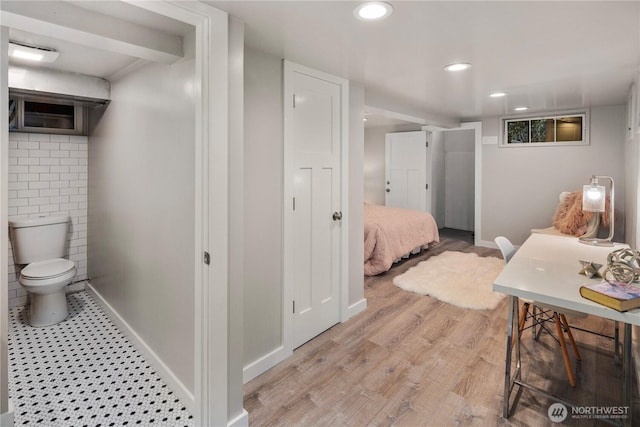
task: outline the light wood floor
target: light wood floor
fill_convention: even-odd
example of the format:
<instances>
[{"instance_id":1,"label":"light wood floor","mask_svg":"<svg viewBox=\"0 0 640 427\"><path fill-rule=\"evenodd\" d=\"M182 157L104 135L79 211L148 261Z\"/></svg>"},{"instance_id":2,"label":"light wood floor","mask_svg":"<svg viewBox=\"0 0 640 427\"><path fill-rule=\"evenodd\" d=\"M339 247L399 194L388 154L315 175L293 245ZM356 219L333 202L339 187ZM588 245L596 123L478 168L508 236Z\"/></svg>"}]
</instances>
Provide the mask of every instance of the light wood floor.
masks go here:
<instances>
[{"instance_id":1,"label":"light wood floor","mask_svg":"<svg viewBox=\"0 0 640 427\"><path fill-rule=\"evenodd\" d=\"M392 285L392 278L419 262L446 250L475 252L482 256L501 256L497 250L475 247L465 241L449 238L445 234L440 244L431 250L396 265L387 273L365 279L365 295L368 305L367 309L344 324L339 324L297 349L290 358L245 385L244 392L244 407L249 413L251 426L373 426L386 425L409 426L552 426L546 411L554 401L528 391L523 392L513 415L507 421L502 416L507 298L493 311L469 310L446 304L432 298L407 292ZM582 357L581 363L573 360L578 384L574 389L568 383L559 347L546 333L536 343L527 332L523 337L523 375L526 380L557 395L584 406L620 406L620 367L612 363L613 341L577 330L575 334ZM570 323L611 334L613 323L590 317L580 322ZM605 424L592 420L567 419L562 425L591 426ZM640 425L640 413L635 412L636 425Z\"/></svg>"}]
</instances>

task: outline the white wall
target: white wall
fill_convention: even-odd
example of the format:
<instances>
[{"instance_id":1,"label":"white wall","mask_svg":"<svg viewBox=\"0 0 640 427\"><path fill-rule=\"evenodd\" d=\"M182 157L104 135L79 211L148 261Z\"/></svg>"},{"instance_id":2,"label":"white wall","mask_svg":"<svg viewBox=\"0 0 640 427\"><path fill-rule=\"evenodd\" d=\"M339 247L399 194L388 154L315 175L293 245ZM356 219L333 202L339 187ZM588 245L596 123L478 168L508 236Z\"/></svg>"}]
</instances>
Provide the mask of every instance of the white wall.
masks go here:
<instances>
[{"instance_id":1,"label":"white wall","mask_svg":"<svg viewBox=\"0 0 640 427\"><path fill-rule=\"evenodd\" d=\"M87 276L87 208L88 145L86 136L53 135L45 134L11 132L9 136L8 214L10 218L26 218L55 215L68 215L71 219L68 241L68 258L76 263L77 274L73 281L85 280ZM9 241L8 272L8 289L9 307L27 304L27 293L17 281L18 269L14 262L13 253ZM84 288L82 282L67 286L67 290L79 290Z\"/></svg>"},{"instance_id":2,"label":"white wall","mask_svg":"<svg viewBox=\"0 0 640 427\"><path fill-rule=\"evenodd\" d=\"M482 145L482 214L481 241L490 242L498 235L504 235L517 245L522 244L530 234L530 228L542 228L550 226L560 192L580 189L593 174L612 176L616 182L616 241L624 240L625 185L624 174L625 130L626 114L625 105L591 108L590 121L590 145L585 146L501 148L497 145ZM487 118L482 121L483 136L499 136L500 118Z\"/></svg>"},{"instance_id":3,"label":"white wall","mask_svg":"<svg viewBox=\"0 0 640 427\"><path fill-rule=\"evenodd\" d=\"M148 64L112 83L111 93L112 101L89 140L89 210L88 237L89 251L88 266L92 286L157 355L188 390L194 391L194 276L195 158L195 100L192 92L195 69L191 46L186 45L184 59L172 65Z\"/></svg>"}]
</instances>

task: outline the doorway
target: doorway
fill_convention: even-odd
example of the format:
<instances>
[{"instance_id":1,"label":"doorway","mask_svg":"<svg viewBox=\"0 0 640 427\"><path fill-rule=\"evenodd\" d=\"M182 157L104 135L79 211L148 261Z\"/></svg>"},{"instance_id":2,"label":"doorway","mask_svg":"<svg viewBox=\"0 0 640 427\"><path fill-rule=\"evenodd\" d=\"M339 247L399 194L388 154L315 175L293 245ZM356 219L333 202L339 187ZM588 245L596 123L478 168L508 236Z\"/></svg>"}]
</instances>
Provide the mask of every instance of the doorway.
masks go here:
<instances>
[{"instance_id":1,"label":"doorway","mask_svg":"<svg viewBox=\"0 0 640 427\"><path fill-rule=\"evenodd\" d=\"M195 137L189 140L195 166L189 171L193 196L191 201L194 211L188 233L193 233L193 242L187 251L193 255L185 265L193 279L189 281L193 298L192 321L188 322L188 331L195 337L186 362L193 371L194 383L184 397L199 424L227 424L230 418L242 423L241 366L235 376L229 373L229 332L231 326L242 314L218 303L230 299L228 288L229 265L226 261L228 250L229 220L227 210L229 204L228 177L225 173L228 169L229 139L232 133L228 97L233 88L229 81L229 20L226 14L210 8L154 2L137 5L114 2L108 4L103 11L91 10L91 5L82 8L67 4L43 2L43 7L63 8L56 13L52 13L49 21L29 19L29 10L6 10L12 7L21 8L20 2L3 3L0 71L2 75L0 91L1 112L7 106L7 45L10 28L45 34L69 42L83 43L91 49L109 48L136 58L163 63L171 63L180 59L161 48L146 45L140 38L126 43L117 37L120 26L103 26L104 31L97 35L83 28L90 19L67 19L66 24L56 21L56 17L66 19L72 9L85 17L110 12L111 5L122 13L123 7L168 17L191 27L196 66L189 82L181 90L190 96L193 109L191 134ZM7 201L7 114L2 114L1 152L2 199ZM3 425L9 418L7 386L7 367L4 363L0 372L0 409ZM1 265L0 270L2 295L0 313L3 319L7 319L7 265ZM7 205L2 202L0 242L2 255L7 255ZM6 362L6 346L7 330L5 325L1 331L0 359ZM202 254L205 250L217 257L212 265L205 265ZM138 69L145 61L133 65L125 72ZM140 258L153 264L151 255ZM118 21L114 16L107 16L106 21ZM84 23L81 28L69 22ZM209 93L218 93L215 99L209 97ZM133 31L128 34L138 34L145 31ZM150 100L141 96L138 101ZM25 8L34 8L32 3ZM242 128L241 119L237 124Z\"/></svg>"},{"instance_id":2,"label":"doorway","mask_svg":"<svg viewBox=\"0 0 640 427\"><path fill-rule=\"evenodd\" d=\"M432 209L437 222L441 227L453 230L459 230L464 234L471 233L474 244L480 243L481 213L482 139L482 122L463 122L459 128L448 129L425 127L424 129L432 132L432 180L433 184Z\"/></svg>"}]
</instances>

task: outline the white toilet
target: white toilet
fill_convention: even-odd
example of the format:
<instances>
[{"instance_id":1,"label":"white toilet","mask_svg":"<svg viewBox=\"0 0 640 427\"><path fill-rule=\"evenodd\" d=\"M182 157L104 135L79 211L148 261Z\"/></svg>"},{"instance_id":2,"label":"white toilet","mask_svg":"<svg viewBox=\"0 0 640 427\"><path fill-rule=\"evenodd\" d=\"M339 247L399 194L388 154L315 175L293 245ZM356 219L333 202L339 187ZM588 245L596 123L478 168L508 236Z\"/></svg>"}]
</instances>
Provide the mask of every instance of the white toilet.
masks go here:
<instances>
[{"instance_id":1,"label":"white toilet","mask_svg":"<svg viewBox=\"0 0 640 427\"><path fill-rule=\"evenodd\" d=\"M27 219L12 219L9 223L15 263L23 267L20 273L19 282L27 291L30 297L29 320L30 325L36 327L48 326L63 321L68 315L65 287L76 275L75 263L65 258L66 251L69 223L69 216L51 216Z\"/></svg>"}]
</instances>

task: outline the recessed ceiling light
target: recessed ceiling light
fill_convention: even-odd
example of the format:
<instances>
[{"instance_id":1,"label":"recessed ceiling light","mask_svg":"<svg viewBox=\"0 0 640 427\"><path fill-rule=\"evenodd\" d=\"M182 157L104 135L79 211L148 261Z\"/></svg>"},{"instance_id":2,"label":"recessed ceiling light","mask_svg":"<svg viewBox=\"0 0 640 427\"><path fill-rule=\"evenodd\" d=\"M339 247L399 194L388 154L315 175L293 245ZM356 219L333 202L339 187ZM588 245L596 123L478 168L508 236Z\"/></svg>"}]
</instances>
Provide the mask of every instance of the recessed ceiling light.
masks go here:
<instances>
[{"instance_id":1,"label":"recessed ceiling light","mask_svg":"<svg viewBox=\"0 0 640 427\"><path fill-rule=\"evenodd\" d=\"M387 17L392 13L393 9L391 5L385 2L374 1L360 4L354 10L354 16L358 19L368 21L372 21L379 20L383 19Z\"/></svg>"},{"instance_id":2,"label":"recessed ceiling light","mask_svg":"<svg viewBox=\"0 0 640 427\"><path fill-rule=\"evenodd\" d=\"M494 92L489 95L490 97L495 98L503 97L507 95L505 92Z\"/></svg>"},{"instance_id":3,"label":"recessed ceiling light","mask_svg":"<svg viewBox=\"0 0 640 427\"><path fill-rule=\"evenodd\" d=\"M466 70L470 68L472 64L466 63L455 63L453 64L448 65L443 69L450 72L454 72Z\"/></svg>"},{"instance_id":4,"label":"recessed ceiling light","mask_svg":"<svg viewBox=\"0 0 640 427\"><path fill-rule=\"evenodd\" d=\"M528 107L524 107L525 106L521 107L517 107L513 109L516 111L524 111L528 110Z\"/></svg>"},{"instance_id":5,"label":"recessed ceiling light","mask_svg":"<svg viewBox=\"0 0 640 427\"><path fill-rule=\"evenodd\" d=\"M13 58L20 60L34 61L39 62L53 62L58 58L58 53L55 49L20 43L18 42L10 41L9 46L8 55Z\"/></svg>"}]
</instances>

